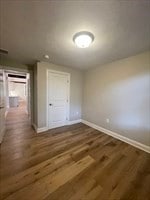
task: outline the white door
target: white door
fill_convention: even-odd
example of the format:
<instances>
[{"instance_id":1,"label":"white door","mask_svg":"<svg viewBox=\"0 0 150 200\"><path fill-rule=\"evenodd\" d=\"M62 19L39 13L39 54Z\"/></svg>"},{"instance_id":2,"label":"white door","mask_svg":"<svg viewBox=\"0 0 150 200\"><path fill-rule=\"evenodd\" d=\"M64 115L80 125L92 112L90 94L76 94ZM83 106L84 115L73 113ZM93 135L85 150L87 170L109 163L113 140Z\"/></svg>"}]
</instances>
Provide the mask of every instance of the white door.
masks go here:
<instances>
[{"instance_id":1,"label":"white door","mask_svg":"<svg viewBox=\"0 0 150 200\"><path fill-rule=\"evenodd\" d=\"M68 119L69 115L68 116L69 108L69 74L62 73L56 72L50 72L49 70L48 75L48 124L49 128L53 128L62 126L67 124Z\"/></svg>"}]
</instances>

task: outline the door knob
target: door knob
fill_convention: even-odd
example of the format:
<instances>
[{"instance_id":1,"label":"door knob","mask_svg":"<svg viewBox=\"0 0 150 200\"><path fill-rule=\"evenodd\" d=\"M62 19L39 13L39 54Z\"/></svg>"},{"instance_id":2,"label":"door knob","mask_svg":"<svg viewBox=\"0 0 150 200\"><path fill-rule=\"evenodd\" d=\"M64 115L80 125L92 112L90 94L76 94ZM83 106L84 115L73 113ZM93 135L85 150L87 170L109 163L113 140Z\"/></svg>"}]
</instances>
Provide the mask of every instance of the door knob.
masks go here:
<instances>
[{"instance_id":1,"label":"door knob","mask_svg":"<svg viewBox=\"0 0 150 200\"><path fill-rule=\"evenodd\" d=\"M50 106L52 106L51 102L49 105Z\"/></svg>"}]
</instances>

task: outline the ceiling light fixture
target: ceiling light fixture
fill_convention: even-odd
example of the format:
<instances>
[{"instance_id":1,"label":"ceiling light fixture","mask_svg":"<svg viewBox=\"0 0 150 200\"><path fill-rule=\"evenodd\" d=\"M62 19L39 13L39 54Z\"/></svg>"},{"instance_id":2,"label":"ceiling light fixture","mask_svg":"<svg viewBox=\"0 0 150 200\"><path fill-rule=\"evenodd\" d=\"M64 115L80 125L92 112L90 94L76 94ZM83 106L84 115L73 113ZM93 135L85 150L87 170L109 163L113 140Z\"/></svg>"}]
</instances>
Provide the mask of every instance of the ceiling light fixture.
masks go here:
<instances>
[{"instance_id":1,"label":"ceiling light fixture","mask_svg":"<svg viewBox=\"0 0 150 200\"><path fill-rule=\"evenodd\" d=\"M49 55L44 55L45 60L46 59L49 59Z\"/></svg>"},{"instance_id":2,"label":"ceiling light fixture","mask_svg":"<svg viewBox=\"0 0 150 200\"><path fill-rule=\"evenodd\" d=\"M74 43L78 46L77 47L81 48L85 48L89 47L89 46L94 40L94 35L92 33L85 31L81 31L83 32L79 32L74 35L73 38Z\"/></svg>"}]
</instances>

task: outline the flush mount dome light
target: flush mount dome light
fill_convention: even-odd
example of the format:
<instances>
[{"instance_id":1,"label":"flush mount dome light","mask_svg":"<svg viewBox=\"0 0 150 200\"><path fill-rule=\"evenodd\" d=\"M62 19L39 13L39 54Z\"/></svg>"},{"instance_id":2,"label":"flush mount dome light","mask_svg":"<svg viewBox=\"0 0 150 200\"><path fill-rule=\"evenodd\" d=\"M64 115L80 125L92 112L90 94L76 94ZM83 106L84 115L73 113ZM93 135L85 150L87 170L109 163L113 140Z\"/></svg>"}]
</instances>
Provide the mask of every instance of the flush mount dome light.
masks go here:
<instances>
[{"instance_id":1,"label":"flush mount dome light","mask_svg":"<svg viewBox=\"0 0 150 200\"><path fill-rule=\"evenodd\" d=\"M45 60L46 59L49 59L49 55L45 54L47 55L44 55Z\"/></svg>"},{"instance_id":2,"label":"flush mount dome light","mask_svg":"<svg viewBox=\"0 0 150 200\"><path fill-rule=\"evenodd\" d=\"M94 35L92 33L85 31L81 31L83 32L79 32L74 35L73 38L74 43L78 46L77 47L81 48L85 48L89 47L89 45L93 42L94 38Z\"/></svg>"}]
</instances>

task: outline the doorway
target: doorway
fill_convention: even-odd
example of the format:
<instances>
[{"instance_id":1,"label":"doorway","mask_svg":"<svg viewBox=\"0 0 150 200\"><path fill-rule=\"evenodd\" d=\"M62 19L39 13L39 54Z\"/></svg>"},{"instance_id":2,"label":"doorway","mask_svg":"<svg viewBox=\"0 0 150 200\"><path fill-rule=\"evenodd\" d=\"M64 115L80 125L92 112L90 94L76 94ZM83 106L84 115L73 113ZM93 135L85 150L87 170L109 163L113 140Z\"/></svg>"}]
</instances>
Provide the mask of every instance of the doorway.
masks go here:
<instances>
[{"instance_id":1,"label":"doorway","mask_svg":"<svg viewBox=\"0 0 150 200\"><path fill-rule=\"evenodd\" d=\"M30 75L29 73L13 71L5 71L6 81L6 116L8 113L14 114L17 116L18 113L18 118L17 120L15 116L16 121L21 120L19 116L20 116L20 113L24 114L24 116L26 116L29 121L31 117L30 108Z\"/></svg>"},{"instance_id":2,"label":"doorway","mask_svg":"<svg viewBox=\"0 0 150 200\"><path fill-rule=\"evenodd\" d=\"M69 119L69 114L70 96L70 74L68 73L61 72L49 70L47 72L47 107L47 121L48 127L49 129L58 127L63 126L67 124Z\"/></svg>"}]
</instances>

